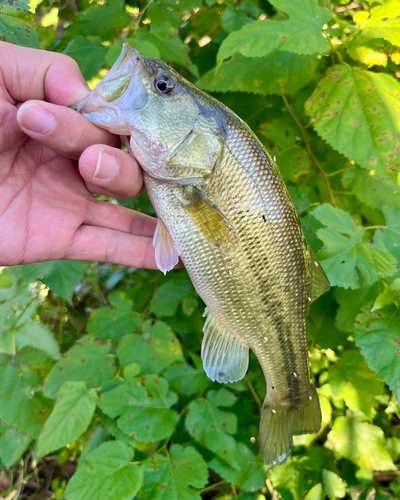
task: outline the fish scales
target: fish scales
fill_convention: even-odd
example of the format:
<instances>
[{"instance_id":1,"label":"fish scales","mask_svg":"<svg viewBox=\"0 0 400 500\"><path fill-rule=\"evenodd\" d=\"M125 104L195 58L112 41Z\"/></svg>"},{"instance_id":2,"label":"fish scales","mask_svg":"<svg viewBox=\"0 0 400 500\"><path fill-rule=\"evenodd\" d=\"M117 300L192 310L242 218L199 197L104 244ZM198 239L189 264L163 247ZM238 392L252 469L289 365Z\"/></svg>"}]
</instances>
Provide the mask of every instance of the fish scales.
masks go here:
<instances>
[{"instance_id":1,"label":"fish scales","mask_svg":"<svg viewBox=\"0 0 400 500\"><path fill-rule=\"evenodd\" d=\"M162 62L141 56L137 51L125 45L122 54L108 75L88 97L75 107L94 123L113 132L131 136L130 151L142 163L146 188L159 218L154 240L158 265L165 272L173 268L180 256L197 291L207 305L202 350L203 363L208 377L219 382L235 381L243 377L247 369L249 348L253 350L260 363L267 382L267 392L261 413L260 446L265 461L270 467L281 463L289 456L295 434L319 431L321 417L317 394L309 379L306 327L306 318L311 301L329 289L329 283L305 240L294 205L284 181L275 163L247 125L225 106L198 89Z\"/></svg>"}]
</instances>

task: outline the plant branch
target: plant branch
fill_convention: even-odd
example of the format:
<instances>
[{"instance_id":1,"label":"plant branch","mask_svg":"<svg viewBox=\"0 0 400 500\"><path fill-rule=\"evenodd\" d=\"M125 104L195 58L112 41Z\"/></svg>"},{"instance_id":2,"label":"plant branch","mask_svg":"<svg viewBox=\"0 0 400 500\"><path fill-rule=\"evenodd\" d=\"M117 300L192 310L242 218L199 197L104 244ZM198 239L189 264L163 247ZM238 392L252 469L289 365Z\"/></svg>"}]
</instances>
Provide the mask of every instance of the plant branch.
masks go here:
<instances>
[{"instance_id":1,"label":"plant branch","mask_svg":"<svg viewBox=\"0 0 400 500\"><path fill-rule=\"evenodd\" d=\"M255 391L254 387L248 379L247 375L246 377L245 375L245 380L248 387L253 396L254 400L255 400L260 410L261 406L262 408L262 403L258 396L256 391Z\"/></svg>"},{"instance_id":2,"label":"plant branch","mask_svg":"<svg viewBox=\"0 0 400 500\"><path fill-rule=\"evenodd\" d=\"M220 486L227 484L229 484L230 483L226 480L222 480L222 481L215 483L200 490L199 491L200 494L202 494L217 488Z\"/></svg>"},{"instance_id":3,"label":"plant branch","mask_svg":"<svg viewBox=\"0 0 400 500\"><path fill-rule=\"evenodd\" d=\"M282 98L290 114L298 126L303 137L308 154L324 178L326 183L332 205L336 206L334 195L332 188L330 184L329 177L319 162L311 148L307 134L305 128L299 120L297 116L294 112L286 95L282 95Z\"/></svg>"}]
</instances>

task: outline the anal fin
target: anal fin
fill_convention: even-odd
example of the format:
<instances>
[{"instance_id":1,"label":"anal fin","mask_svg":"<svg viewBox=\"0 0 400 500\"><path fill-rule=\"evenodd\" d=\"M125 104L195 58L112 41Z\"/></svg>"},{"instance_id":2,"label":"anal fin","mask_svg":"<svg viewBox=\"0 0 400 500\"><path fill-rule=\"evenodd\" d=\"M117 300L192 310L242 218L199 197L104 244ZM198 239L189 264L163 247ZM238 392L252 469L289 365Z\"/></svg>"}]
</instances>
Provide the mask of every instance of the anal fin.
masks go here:
<instances>
[{"instance_id":1,"label":"anal fin","mask_svg":"<svg viewBox=\"0 0 400 500\"><path fill-rule=\"evenodd\" d=\"M240 342L218 325L218 322L209 314L203 329L205 333L203 339L201 353L205 372L210 379L222 383L234 382L242 379L245 375L248 367L249 355L249 348Z\"/></svg>"},{"instance_id":2,"label":"anal fin","mask_svg":"<svg viewBox=\"0 0 400 500\"><path fill-rule=\"evenodd\" d=\"M153 239L153 245L155 249L155 254L157 267L165 274L175 266L179 261L179 253L168 230L160 218L158 220Z\"/></svg>"}]
</instances>

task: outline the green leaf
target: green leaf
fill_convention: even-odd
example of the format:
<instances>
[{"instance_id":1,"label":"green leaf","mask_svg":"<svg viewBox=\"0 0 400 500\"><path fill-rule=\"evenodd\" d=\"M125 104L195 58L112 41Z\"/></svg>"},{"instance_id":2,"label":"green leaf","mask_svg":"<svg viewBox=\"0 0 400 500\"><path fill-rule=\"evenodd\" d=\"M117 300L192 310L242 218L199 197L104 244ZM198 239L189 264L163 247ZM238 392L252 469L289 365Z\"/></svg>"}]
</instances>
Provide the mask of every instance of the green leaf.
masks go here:
<instances>
[{"instance_id":1,"label":"green leaf","mask_svg":"<svg viewBox=\"0 0 400 500\"><path fill-rule=\"evenodd\" d=\"M231 483L240 486L241 489L245 491L254 491L258 490L264 486L266 478L264 468L263 461L260 456L254 456L247 446L243 443L239 442L236 445L235 455L236 453L235 462L242 464L239 470L237 470L220 458L216 457L209 463L209 467L219 474L222 477Z\"/></svg>"},{"instance_id":2,"label":"green leaf","mask_svg":"<svg viewBox=\"0 0 400 500\"><path fill-rule=\"evenodd\" d=\"M38 436L49 410L49 402L39 394L35 393L29 386L20 379L19 374L12 361L9 361L8 357L0 355L0 377L1 381L0 388L0 419L16 430L29 436L35 438Z\"/></svg>"},{"instance_id":3,"label":"green leaf","mask_svg":"<svg viewBox=\"0 0 400 500\"><path fill-rule=\"evenodd\" d=\"M37 452L38 456L44 456L66 445L79 438L83 432L87 429L93 416L97 400L97 394L95 389L87 390L84 382L65 382L59 391L54 409L42 429L38 439Z\"/></svg>"},{"instance_id":4,"label":"green leaf","mask_svg":"<svg viewBox=\"0 0 400 500\"><path fill-rule=\"evenodd\" d=\"M87 263L83 262L67 261L52 261L47 262L22 266L18 266L18 270L22 273L23 278L30 283L40 279L56 294L71 303L72 296L74 289L83 279Z\"/></svg>"},{"instance_id":5,"label":"green leaf","mask_svg":"<svg viewBox=\"0 0 400 500\"><path fill-rule=\"evenodd\" d=\"M317 5L317 0L270 0L275 8L284 12L289 15L289 19L284 21L271 20L259 21L246 25L239 31L230 34L222 43L218 55L218 64L238 52L248 57L265 57L278 49L297 54L308 55L327 52L331 49L329 43L322 35L322 26L331 20L331 12Z\"/></svg>"},{"instance_id":6,"label":"green leaf","mask_svg":"<svg viewBox=\"0 0 400 500\"><path fill-rule=\"evenodd\" d=\"M78 470L68 483L65 492L65 500L130 500L135 497L143 482L143 472L141 467L131 463L135 452L127 445L121 441L105 442L90 453L80 462Z\"/></svg>"},{"instance_id":7,"label":"green leaf","mask_svg":"<svg viewBox=\"0 0 400 500\"><path fill-rule=\"evenodd\" d=\"M332 394L334 398L342 398L349 409L355 413L362 412L369 417L373 416L372 411L376 396L384 393L382 384L378 377L370 370L360 355L359 351L352 349L343 352L343 357L335 364L330 366L328 381L331 387Z\"/></svg>"},{"instance_id":8,"label":"green leaf","mask_svg":"<svg viewBox=\"0 0 400 500\"><path fill-rule=\"evenodd\" d=\"M324 244L323 250L318 252L318 256L332 286L338 286L355 289L374 283L383 277L393 276L396 272L396 262L394 256L387 250L363 241L365 230L354 223L350 215L342 210L327 204L323 204L317 207L312 213L315 218L327 227L317 230L317 236Z\"/></svg>"},{"instance_id":9,"label":"green leaf","mask_svg":"<svg viewBox=\"0 0 400 500\"><path fill-rule=\"evenodd\" d=\"M15 343L18 349L21 350L27 346L33 347L41 350L46 353L54 359L57 360L61 358L59 347L57 341L55 340L53 332L45 325L36 321L31 321L24 324L15 331Z\"/></svg>"},{"instance_id":10,"label":"green leaf","mask_svg":"<svg viewBox=\"0 0 400 500\"><path fill-rule=\"evenodd\" d=\"M334 500L337 498L344 498L346 494L346 484L343 479L333 472L324 468L322 471L322 479L325 490L329 499Z\"/></svg>"},{"instance_id":11,"label":"green leaf","mask_svg":"<svg viewBox=\"0 0 400 500\"><path fill-rule=\"evenodd\" d=\"M192 367L187 363L169 366L164 374L164 376L168 381L172 389L178 390L183 394L189 395L203 392L211 382L206 375L203 368L202 363L200 358L198 358L200 362L196 363L196 367ZM192 355L193 358L196 355Z\"/></svg>"},{"instance_id":12,"label":"green leaf","mask_svg":"<svg viewBox=\"0 0 400 500\"><path fill-rule=\"evenodd\" d=\"M88 389L101 386L113 377L116 371L116 366L115 359L109 355L111 344L109 341L102 341L89 336L84 337L62 356L64 357L56 363L46 380L44 387L44 394L51 398L55 397L63 384L67 381L81 381L86 383Z\"/></svg>"},{"instance_id":13,"label":"green leaf","mask_svg":"<svg viewBox=\"0 0 400 500\"><path fill-rule=\"evenodd\" d=\"M233 405L237 399L232 393L225 389L221 389L218 391L208 391L206 398L199 398L192 401L189 405L189 410L186 418L185 425L190 435L197 441L208 448L235 468L240 469L240 462L237 461L236 448L236 441L228 434L235 434L237 429L237 418L235 414L220 410L219 407L228 407Z\"/></svg>"},{"instance_id":14,"label":"green leaf","mask_svg":"<svg viewBox=\"0 0 400 500\"><path fill-rule=\"evenodd\" d=\"M334 148L369 171L373 170L377 174L385 178L390 174L395 177L400 169L400 123L398 119L398 114L400 106L400 85L392 76L382 73L373 73L368 71L352 68L346 65L337 65L330 68L325 77L319 83L316 89L306 103L305 110L318 134Z\"/></svg>"},{"instance_id":15,"label":"green leaf","mask_svg":"<svg viewBox=\"0 0 400 500\"><path fill-rule=\"evenodd\" d=\"M400 278L398 278L393 281L393 283L385 288L379 295L376 299L373 306L371 310L373 312L395 303L400 304Z\"/></svg>"},{"instance_id":16,"label":"green leaf","mask_svg":"<svg viewBox=\"0 0 400 500\"><path fill-rule=\"evenodd\" d=\"M21 457L25 452L31 442L31 438L11 428L9 428L1 435L0 440L0 461L6 468L10 468L18 462Z\"/></svg>"},{"instance_id":17,"label":"green leaf","mask_svg":"<svg viewBox=\"0 0 400 500\"><path fill-rule=\"evenodd\" d=\"M83 33L86 36L98 36L104 39L110 37L111 32L115 35L120 32L121 29L128 25L130 18L129 14L124 9L124 0L113 0L112 2L101 5L96 5L78 13L76 17L77 21L77 27L70 30L79 35Z\"/></svg>"},{"instance_id":18,"label":"green leaf","mask_svg":"<svg viewBox=\"0 0 400 500\"><path fill-rule=\"evenodd\" d=\"M395 0L387 2L383 5L372 8L369 16L364 12L358 13L354 16L354 20L358 23L361 29L361 33L357 37L357 42L362 43L371 39L378 38L382 38L389 41L394 45L400 46L400 19L393 19L400 16L400 2Z\"/></svg>"},{"instance_id":19,"label":"green leaf","mask_svg":"<svg viewBox=\"0 0 400 500\"><path fill-rule=\"evenodd\" d=\"M173 363L183 361L182 349L179 341L169 327L164 323L160 321L153 322L148 319L143 326L143 335L133 334L125 336L118 349L118 356L121 363L124 367L132 363L137 363L140 365L142 374L157 374Z\"/></svg>"},{"instance_id":20,"label":"green leaf","mask_svg":"<svg viewBox=\"0 0 400 500\"><path fill-rule=\"evenodd\" d=\"M246 15L247 13L242 10L236 8L230 5L224 12L222 16L222 25L225 30L229 33L239 30L245 25L255 21Z\"/></svg>"},{"instance_id":21,"label":"green leaf","mask_svg":"<svg viewBox=\"0 0 400 500\"><path fill-rule=\"evenodd\" d=\"M388 249L396 258L399 265L400 265L400 247L399 243L400 233L400 210L398 209L383 205L382 210L385 217L386 227L383 227L376 230L374 237L374 243L377 247Z\"/></svg>"},{"instance_id":22,"label":"green leaf","mask_svg":"<svg viewBox=\"0 0 400 500\"><path fill-rule=\"evenodd\" d=\"M305 470L303 464L300 463L294 460L290 460L278 467L272 468L271 481L275 490L286 500L302 500L305 494L309 490L309 485L305 477Z\"/></svg>"},{"instance_id":23,"label":"green leaf","mask_svg":"<svg viewBox=\"0 0 400 500\"><path fill-rule=\"evenodd\" d=\"M355 194L358 199L370 207L377 209L381 209L388 205L392 207L400 208L400 190L398 185L390 179L384 179L376 175L372 175L364 170L357 168L349 170L343 175L342 182L345 187Z\"/></svg>"},{"instance_id":24,"label":"green leaf","mask_svg":"<svg viewBox=\"0 0 400 500\"><path fill-rule=\"evenodd\" d=\"M193 290L193 286L188 277L183 282L175 281L169 281L159 287L153 297L150 310L152 312L159 317L166 317L174 315L181 300L187 296Z\"/></svg>"},{"instance_id":25,"label":"green leaf","mask_svg":"<svg viewBox=\"0 0 400 500\"><path fill-rule=\"evenodd\" d=\"M139 442L154 442L165 438L171 435L179 419L177 412L169 408L177 402L177 395L169 390L167 381L156 375L150 375L134 382L122 384L115 388L103 394L100 399L99 405L102 410L113 419L117 419L118 425L123 432Z\"/></svg>"},{"instance_id":26,"label":"green leaf","mask_svg":"<svg viewBox=\"0 0 400 500\"><path fill-rule=\"evenodd\" d=\"M121 340L127 334L138 329L142 321L141 317L132 311L133 307L133 301L129 299L125 293L121 292L112 292L108 297L111 307L101 307L95 310L89 319L87 327L87 332L102 339Z\"/></svg>"},{"instance_id":27,"label":"green leaf","mask_svg":"<svg viewBox=\"0 0 400 500\"><path fill-rule=\"evenodd\" d=\"M122 47L122 43L127 43L131 45L140 52L144 56L153 58L160 59L160 53L158 49L155 45L148 41L141 41L137 39L127 38L126 39L120 40L111 46L110 46L106 56L106 62L111 66L115 63L120 54Z\"/></svg>"},{"instance_id":28,"label":"green leaf","mask_svg":"<svg viewBox=\"0 0 400 500\"><path fill-rule=\"evenodd\" d=\"M361 422L357 417L338 417L335 422L331 431L328 435L326 446L333 450L338 457L343 457L348 459L361 468L376 470L395 470L397 469L384 446L384 434L381 428L371 424Z\"/></svg>"},{"instance_id":29,"label":"green leaf","mask_svg":"<svg viewBox=\"0 0 400 500\"><path fill-rule=\"evenodd\" d=\"M213 92L232 92L237 91L264 95L273 94L292 94L296 93L311 80L316 70L318 59L313 56L300 56L287 52L280 52L276 54L271 54L267 57L254 59L242 56L237 57L222 63L218 69L214 69L205 74L196 84L202 89ZM301 73L303 78L295 77Z\"/></svg>"},{"instance_id":30,"label":"green leaf","mask_svg":"<svg viewBox=\"0 0 400 500\"><path fill-rule=\"evenodd\" d=\"M347 52L352 58L365 64L369 68L375 65L387 67L388 55L391 51L391 44L382 40L370 40L361 46L357 38L351 43L348 44Z\"/></svg>"},{"instance_id":31,"label":"green leaf","mask_svg":"<svg viewBox=\"0 0 400 500\"><path fill-rule=\"evenodd\" d=\"M355 326L354 334L357 346L361 348L361 352L371 369L386 382L399 402L400 400L400 380L399 376L400 370L400 317L396 308L392 307L373 312L366 307L361 315L357 317L358 320Z\"/></svg>"},{"instance_id":32,"label":"green leaf","mask_svg":"<svg viewBox=\"0 0 400 500\"><path fill-rule=\"evenodd\" d=\"M17 288L17 280L14 274L9 271L11 270L4 268L0 273L0 302L11 298L15 296Z\"/></svg>"},{"instance_id":33,"label":"green leaf","mask_svg":"<svg viewBox=\"0 0 400 500\"><path fill-rule=\"evenodd\" d=\"M304 500L324 500L325 497L322 485L322 483L319 483L315 485L309 490L304 498Z\"/></svg>"},{"instance_id":34,"label":"green leaf","mask_svg":"<svg viewBox=\"0 0 400 500\"><path fill-rule=\"evenodd\" d=\"M39 39L34 25L26 20L0 12L0 38L4 37L8 41L22 46L35 48L39 48Z\"/></svg>"},{"instance_id":35,"label":"green leaf","mask_svg":"<svg viewBox=\"0 0 400 500\"><path fill-rule=\"evenodd\" d=\"M143 463L144 480L144 484L138 496L140 500L151 500L155 499L172 500L201 500L201 496L194 488L202 488L207 484L208 476L207 465L200 453L191 446L184 447L180 445L176 444L170 448L168 457L158 454L154 455Z\"/></svg>"},{"instance_id":36,"label":"green leaf","mask_svg":"<svg viewBox=\"0 0 400 500\"><path fill-rule=\"evenodd\" d=\"M77 36L68 44L64 51L65 54L73 58L78 64L84 78L88 80L97 75L97 74L104 64L106 60L106 55L108 51L108 48L101 45L99 40L90 42L82 36Z\"/></svg>"}]
</instances>

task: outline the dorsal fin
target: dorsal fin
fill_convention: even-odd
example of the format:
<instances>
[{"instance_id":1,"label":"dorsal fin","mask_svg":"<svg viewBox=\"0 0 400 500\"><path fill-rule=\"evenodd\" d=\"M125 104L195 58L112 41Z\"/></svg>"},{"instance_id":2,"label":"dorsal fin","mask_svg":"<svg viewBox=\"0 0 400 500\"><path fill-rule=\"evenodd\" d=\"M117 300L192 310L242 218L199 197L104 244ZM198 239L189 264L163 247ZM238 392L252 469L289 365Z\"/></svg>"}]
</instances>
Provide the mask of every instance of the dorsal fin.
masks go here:
<instances>
[{"instance_id":1,"label":"dorsal fin","mask_svg":"<svg viewBox=\"0 0 400 500\"><path fill-rule=\"evenodd\" d=\"M249 348L244 345L223 329L213 317L209 314L203 329L205 333L203 340L201 353L205 372L210 379L222 383L234 382L243 378L247 371L249 358Z\"/></svg>"},{"instance_id":2,"label":"dorsal fin","mask_svg":"<svg viewBox=\"0 0 400 500\"><path fill-rule=\"evenodd\" d=\"M317 259L312 249L310 247L309 249L311 260L310 264L311 284L311 303L330 289L330 284L326 275L320 264Z\"/></svg>"}]
</instances>

